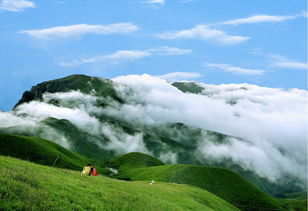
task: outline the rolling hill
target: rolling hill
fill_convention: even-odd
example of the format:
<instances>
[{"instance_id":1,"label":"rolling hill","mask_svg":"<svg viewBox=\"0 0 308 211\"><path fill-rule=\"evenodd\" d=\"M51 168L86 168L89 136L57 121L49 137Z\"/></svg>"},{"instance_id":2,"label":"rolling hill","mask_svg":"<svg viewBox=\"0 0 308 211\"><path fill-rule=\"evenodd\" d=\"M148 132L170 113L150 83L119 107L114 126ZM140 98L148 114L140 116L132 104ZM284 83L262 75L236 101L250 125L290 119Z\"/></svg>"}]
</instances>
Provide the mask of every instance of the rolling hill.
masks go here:
<instances>
[{"instance_id":1,"label":"rolling hill","mask_svg":"<svg viewBox=\"0 0 308 211\"><path fill-rule=\"evenodd\" d=\"M127 168L132 169L140 167L144 167L157 166L164 165L164 163L157 159L149 155L143 153L137 152L131 152L115 158L111 160L104 163L106 166L118 169L122 169Z\"/></svg>"},{"instance_id":2,"label":"rolling hill","mask_svg":"<svg viewBox=\"0 0 308 211\"><path fill-rule=\"evenodd\" d=\"M281 201L289 206L292 210L297 211L307 211L307 192L301 192L299 193L294 193L285 195L283 199L281 199Z\"/></svg>"},{"instance_id":3,"label":"rolling hill","mask_svg":"<svg viewBox=\"0 0 308 211\"><path fill-rule=\"evenodd\" d=\"M0 161L1 165L0 172L0 209L3 210L126 210L145 210L149 211L153 210L172 210L176 211L187 210L217 210L226 211L238 209L216 196L204 190L194 187L189 186L159 182L151 185L147 182L129 182L112 179L103 176L91 177L81 177L79 172L68 170L54 168L40 165L8 157L0 156Z\"/></svg>"},{"instance_id":4,"label":"rolling hill","mask_svg":"<svg viewBox=\"0 0 308 211\"><path fill-rule=\"evenodd\" d=\"M0 133L0 155L8 156L30 161L36 163L49 166L54 166L60 168L80 170L88 163L97 163L95 161L68 150L50 141L34 137L23 136L15 135Z\"/></svg>"},{"instance_id":5,"label":"rolling hill","mask_svg":"<svg viewBox=\"0 0 308 211\"><path fill-rule=\"evenodd\" d=\"M148 155L140 153L129 153L112 160L106 164L109 166L119 169L119 173L115 178L128 178L134 181L149 181L153 180L156 181L183 184L187 184L204 189L220 197L242 210L282 210L283 206L281 202L265 193L238 175L226 169L210 167L191 165L178 164L174 165L164 165L156 159Z\"/></svg>"}]
</instances>

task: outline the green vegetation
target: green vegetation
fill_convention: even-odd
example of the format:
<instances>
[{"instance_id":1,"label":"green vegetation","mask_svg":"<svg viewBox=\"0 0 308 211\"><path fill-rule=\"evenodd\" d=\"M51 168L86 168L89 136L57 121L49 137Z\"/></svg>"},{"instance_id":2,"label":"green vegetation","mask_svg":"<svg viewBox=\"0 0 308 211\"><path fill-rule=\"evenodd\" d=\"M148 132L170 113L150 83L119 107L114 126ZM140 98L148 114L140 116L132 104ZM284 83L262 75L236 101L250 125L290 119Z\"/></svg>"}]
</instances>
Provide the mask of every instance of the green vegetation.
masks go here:
<instances>
[{"instance_id":1,"label":"green vegetation","mask_svg":"<svg viewBox=\"0 0 308 211\"><path fill-rule=\"evenodd\" d=\"M16 104L14 108L21 104L25 102L29 102L33 100L40 100L43 94L47 92L51 93L62 92L66 92L74 90L76 91L78 90L83 93L93 93L99 96L112 98L119 102L123 101L118 97L114 88L114 84L111 80L88 76L79 74L74 74L76 75L71 75L64 78L48 81L38 84L32 87L30 91L24 92L21 100ZM58 102L50 102L55 104Z\"/></svg>"},{"instance_id":2,"label":"green vegetation","mask_svg":"<svg viewBox=\"0 0 308 211\"><path fill-rule=\"evenodd\" d=\"M279 210L283 209L282 204L277 200L268 195L233 172L226 169L191 165L185 165L181 164L175 165L159 165L157 161L156 166L138 165L143 163L142 160L150 160L149 156L141 153L130 153L114 160L117 161L121 161L124 165L119 165L119 174L115 177L120 178L128 178L134 181L152 181L150 180L165 182L187 184L199 187L208 191L218 196L241 209L242 210L260 210L264 209L269 210ZM127 163L121 160L126 159L129 164L134 160L138 161L137 165L127 165ZM119 164L120 162L115 162Z\"/></svg>"},{"instance_id":3,"label":"green vegetation","mask_svg":"<svg viewBox=\"0 0 308 211\"><path fill-rule=\"evenodd\" d=\"M183 92L189 93L200 94L201 94L204 89L204 88L198 85L194 82L175 82L171 84Z\"/></svg>"},{"instance_id":4,"label":"green vegetation","mask_svg":"<svg viewBox=\"0 0 308 211\"><path fill-rule=\"evenodd\" d=\"M186 190L190 198L181 204L177 204L177 199L167 197L167 202L161 202L164 197L153 196L159 192L169 193L174 192L180 194L172 197L184 197L185 190L178 183L200 187L225 200L242 210L280 210L289 207L293 210L305 210L307 200L304 194L290 195L279 201L269 196L234 173L226 169L189 165L165 165L157 159L149 155L136 152L126 154L105 163L104 166L120 169L116 178L122 178L138 181L149 181L153 180L160 181L150 188L150 193L141 188L149 188L147 182L122 182L102 177L98 180L94 177L92 182L96 184L95 190L87 194L86 187L92 187L91 178L85 178L81 181L78 176L83 166L89 162L94 163L98 168L99 172L104 174L106 170L100 168L101 164L70 151L54 143L40 138L0 133L0 155L6 155L41 164L63 168L78 170L78 173L66 170L52 169L4 157L1 162L3 167L12 165L9 171L2 170L1 175L0 199L12 202L0 205L0 209L32 209L36 210L55 209L60 205L55 205L51 202L64 203L58 198L62 198L68 188L60 188L60 192L50 187L59 185L54 182L61 181L72 182L70 189L80 191L80 200L74 196L67 197L72 202L63 204L63 209L100 209L101 205L108 210L133 210L138 208L134 206L141 206L138 210L158 209L162 206L168 210L187 210L185 209L204 210L211 208L218 210L226 205L210 205L217 203L210 200L210 204L202 204L195 205L204 199L197 194L192 194L190 190ZM113 204L106 206L97 201L94 205L83 204L83 200L87 201L91 194L103 197L106 192L97 186L111 184L106 189L113 187L120 191L118 199L113 199ZM120 207L113 208L122 195L130 200L141 201L136 205L128 203ZM46 195L51 197L50 201L39 204L33 200ZM137 194L133 193L131 200L125 193L125 187L131 191L135 189L141 192ZM79 182L85 182L80 190L76 186ZM61 178L66 174L78 178ZM104 202L116 196L109 194ZM45 171L53 171L49 179ZM10 193L9 189L16 186L16 191ZM162 204L154 206L156 199ZM147 206L147 200L151 201L152 205ZM45 183L46 179L52 181ZM148 200L150 196L155 198ZM159 190L154 189L159 186ZM180 187L181 191L176 190ZM169 182L165 184L161 182Z\"/></svg>"},{"instance_id":5,"label":"green vegetation","mask_svg":"<svg viewBox=\"0 0 308 211\"><path fill-rule=\"evenodd\" d=\"M95 136L90 134L85 131L78 128L68 120L49 117L39 122L51 127L57 131L61 131L64 135L69 141L71 146L71 150L79 154L95 160L103 161L108 160L114 157L111 152L98 146L96 143L100 143L102 144L107 142L107 139L102 136Z\"/></svg>"},{"instance_id":6,"label":"green vegetation","mask_svg":"<svg viewBox=\"0 0 308 211\"><path fill-rule=\"evenodd\" d=\"M111 179L103 176L91 177L81 177L79 172L43 166L12 158L0 156L0 161L1 165L0 172L0 210L107 210L143 211L160 210L180 211L183 210L218 210L225 211L238 209L212 194L199 188L182 185L158 182L151 186L148 182L128 182Z\"/></svg>"},{"instance_id":7,"label":"green vegetation","mask_svg":"<svg viewBox=\"0 0 308 211\"><path fill-rule=\"evenodd\" d=\"M298 193L286 194L284 199L281 199L281 201L289 206L292 210L297 211L307 211L307 192L300 192L302 193Z\"/></svg>"},{"instance_id":8,"label":"green vegetation","mask_svg":"<svg viewBox=\"0 0 308 211\"><path fill-rule=\"evenodd\" d=\"M40 164L47 165L51 166L55 164L56 167L65 168L70 169L81 170L83 166L90 162L94 162L94 161L70 151L53 142L38 138L34 137L23 136L0 133L0 155L4 155L14 157L33 162Z\"/></svg>"},{"instance_id":9,"label":"green vegetation","mask_svg":"<svg viewBox=\"0 0 308 211\"><path fill-rule=\"evenodd\" d=\"M110 161L106 162L106 166L114 168L132 168L143 167L156 166L163 165L163 163L159 160L149 155L143 153L137 152L132 152L123 155L119 157L115 158Z\"/></svg>"}]
</instances>

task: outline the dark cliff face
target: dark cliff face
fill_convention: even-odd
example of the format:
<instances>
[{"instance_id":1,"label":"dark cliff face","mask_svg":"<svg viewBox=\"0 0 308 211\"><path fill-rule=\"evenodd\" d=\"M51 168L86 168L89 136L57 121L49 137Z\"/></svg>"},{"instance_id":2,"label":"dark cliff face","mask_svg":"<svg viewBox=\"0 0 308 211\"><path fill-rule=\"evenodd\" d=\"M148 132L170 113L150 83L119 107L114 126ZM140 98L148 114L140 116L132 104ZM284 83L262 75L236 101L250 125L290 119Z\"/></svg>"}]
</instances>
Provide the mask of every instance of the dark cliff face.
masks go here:
<instances>
[{"instance_id":1,"label":"dark cliff face","mask_svg":"<svg viewBox=\"0 0 308 211\"><path fill-rule=\"evenodd\" d=\"M35 99L35 94L29 91L26 91L24 92L22 97L14 107L14 109L19 105L23 103L29 102Z\"/></svg>"},{"instance_id":2,"label":"dark cliff face","mask_svg":"<svg viewBox=\"0 0 308 211\"><path fill-rule=\"evenodd\" d=\"M25 91L22 97L14 107L15 109L19 105L23 103L29 102L33 100L40 100L44 93L69 92L67 91L78 90L83 93L88 94L93 92L98 96L106 97L110 97L119 102L123 101L118 97L114 88L115 84L109 79L104 79L96 77L92 77L84 75L72 75L67 77L59 79L49 81L38 84L32 87L30 91Z\"/></svg>"},{"instance_id":3,"label":"dark cliff face","mask_svg":"<svg viewBox=\"0 0 308 211\"><path fill-rule=\"evenodd\" d=\"M197 85L196 83L192 82L175 82L171 84L183 92L189 93L200 94L201 94L204 89L203 87Z\"/></svg>"}]
</instances>

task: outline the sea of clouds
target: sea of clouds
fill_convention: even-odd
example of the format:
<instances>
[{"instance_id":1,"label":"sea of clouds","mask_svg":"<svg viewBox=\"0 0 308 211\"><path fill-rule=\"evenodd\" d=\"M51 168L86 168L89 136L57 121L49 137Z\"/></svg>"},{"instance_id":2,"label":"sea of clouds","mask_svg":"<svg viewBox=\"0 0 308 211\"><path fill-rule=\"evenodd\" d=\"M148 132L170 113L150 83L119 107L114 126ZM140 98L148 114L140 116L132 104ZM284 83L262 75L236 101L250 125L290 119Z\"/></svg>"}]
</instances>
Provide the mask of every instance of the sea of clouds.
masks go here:
<instances>
[{"instance_id":1,"label":"sea of clouds","mask_svg":"<svg viewBox=\"0 0 308 211\"><path fill-rule=\"evenodd\" d=\"M232 84L212 85L200 83L195 83L205 89L200 94L186 93L182 92L171 84L161 78L148 75L130 75L113 78L118 95L125 100L124 105L110 99L104 99L94 95L87 95L77 91L73 91L65 93L47 93L43 95L42 101L34 101L19 105L15 110L8 112L0 112L0 127L28 127L33 128L38 127L40 121L48 117L53 117L59 119L66 119L82 130L94 135L103 135L109 138L109 142L104 145L98 142L98 146L118 152L119 154L134 151L151 153L145 146L142 133L129 134L120 127L101 121L98 117L103 115L126 121L132 124L158 127L167 123L182 123L188 126L219 132L231 136L224 142L211 142L205 131L203 140L198 137L198 148L195 153L200 158L218 160L229 159L243 168L254 172L258 175L274 182L286 177L296 178L302 181L302 185L306 183L307 175L307 135L308 91L297 89L288 90L269 88L248 84ZM66 147L70 146L69 141L54 132L45 133L44 138L52 139ZM171 162L176 162L176 153L167 152L160 155L161 159ZM108 106L103 107L98 104L98 100L107 102ZM57 104L51 104L53 99L57 99ZM191 142L197 141L192 136Z\"/></svg>"},{"instance_id":2,"label":"sea of clouds","mask_svg":"<svg viewBox=\"0 0 308 211\"><path fill-rule=\"evenodd\" d=\"M127 99L127 91L122 87L121 93L126 96L127 103L115 111L111 108L110 109L114 114L131 121L139 121L147 124L180 123L201 128L207 130L211 130L243 139L244 141L234 138L230 138L227 143L201 142L199 149L201 155L207 158L218 159L229 158L244 168L256 172L259 176L268 178L272 182L276 181L283 175L288 175L296 177L302 181L306 181L307 175L307 135L308 91L297 89L286 90L262 87L248 84L232 84L212 85L196 83L204 88L202 94L183 93L166 81L149 75L132 75L114 78L115 82L127 85L133 92ZM227 102L237 102L232 104Z\"/></svg>"}]
</instances>

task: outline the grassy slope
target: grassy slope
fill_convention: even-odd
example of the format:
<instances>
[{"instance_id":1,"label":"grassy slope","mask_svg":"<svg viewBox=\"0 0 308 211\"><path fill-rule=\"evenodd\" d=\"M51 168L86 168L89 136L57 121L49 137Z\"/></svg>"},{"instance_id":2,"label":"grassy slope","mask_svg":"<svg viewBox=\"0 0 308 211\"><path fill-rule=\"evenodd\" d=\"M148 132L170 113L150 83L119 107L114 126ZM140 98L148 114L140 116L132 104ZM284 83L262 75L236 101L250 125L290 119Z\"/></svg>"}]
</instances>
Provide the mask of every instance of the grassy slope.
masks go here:
<instances>
[{"instance_id":1,"label":"grassy slope","mask_svg":"<svg viewBox=\"0 0 308 211\"><path fill-rule=\"evenodd\" d=\"M232 204L244 210L277 209L283 209L282 204L277 200L273 198L231 171L225 169L192 165L185 165L181 164L175 165L159 165L158 162L153 165L140 165L143 159L149 160L150 156L139 153L130 153L113 160L114 163L120 164L120 174L116 177L121 178L129 178L135 181L151 180L187 184L202 188L222 198ZM133 165L135 159L139 162ZM153 158L151 159L155 160L157 159Z\"/></svg>"},{"instance_id":2,"label":"grassy slope","mask_svg":"<svg viewBox=\"0 0 308 211\"><path fill-rule=\"evenodd\" d=\"M286 195L286 198L280 200L283 202L287 204L295 211L307 211L307 192L303 192L301 193L294 193Z\"/></svg>"},{"instance_id":3,"label":"grassy slope","mask_svg":"<svg viewBox=\"0 0 308 211\"><path fill-rule=\"evenodd\" d=\"M83 166L92 161L91 160L76 153L70 151L50 141L34 137L23 136L0 133L0 155L6 155L41 164L52 166L59 155L59 158L54 166L58 167L79 170L81 170Z\"/></svg>"},{"instance_id":4,"label":"grassy slope","mask_svg":"<svg viewBox=\"0 0 308 211\"><path fill-rule=\"evenodd\" d=\"M1 165L0 172L0 210L107 210L113 210L117 211L122 210L148 210L174 210L178 211L185 210L218 210L225 211L237 209L223 200L212 194L204 190L197 188L183 185L164 183L157 183L150 185L146 182L130 182L120 181L101 176L95 177L80 177L79 172L43 166L9 157L0 156L0 161Z\"/></svg>"}]
</instances>

